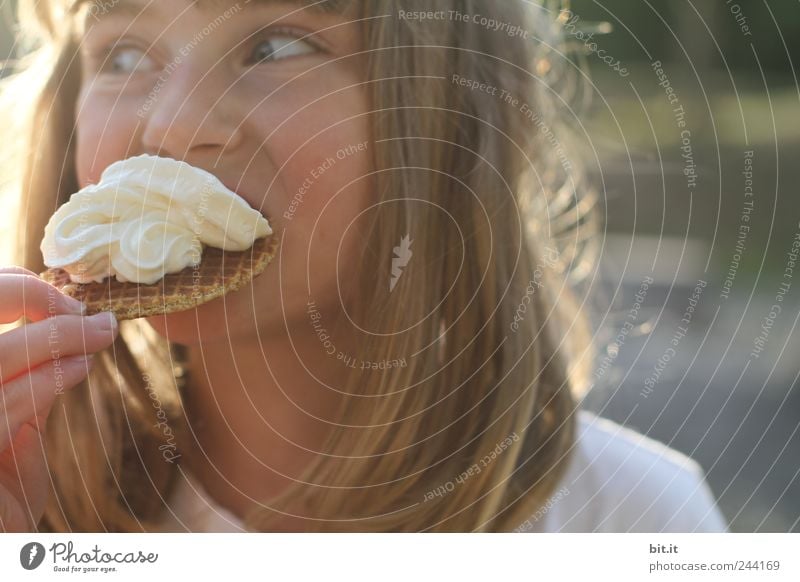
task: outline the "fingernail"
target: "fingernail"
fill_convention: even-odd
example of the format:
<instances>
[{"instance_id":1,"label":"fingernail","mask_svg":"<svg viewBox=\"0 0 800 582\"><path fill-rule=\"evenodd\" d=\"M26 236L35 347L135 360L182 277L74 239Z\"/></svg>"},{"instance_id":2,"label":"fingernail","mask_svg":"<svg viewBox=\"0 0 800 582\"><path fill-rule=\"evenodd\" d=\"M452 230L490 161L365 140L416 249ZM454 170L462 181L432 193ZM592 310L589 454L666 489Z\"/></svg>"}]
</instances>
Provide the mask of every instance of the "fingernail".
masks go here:
<instances>
[{"instance_id":1,"label":"fingernail","mask_svg":"<svg viewBox=\"0 0 800 582\"><path fill-rule=\"evenodd\" d=\"M101 312L88 317L87 319L97 330L104 331L114 331L117 326L116 316L111 312Z\"/></svg>"},{"instance_id":2,"label":"fingernail","mask_svg":"<svg viewBox=\"0 0 800 582\"><path fill-rule=\"evenodd\" d=\"M78 300L71 297L65 295L65 302L67 307L71 313L79 315L84 315L86 311L86 305Z\"/></svg>"}]
</instances>

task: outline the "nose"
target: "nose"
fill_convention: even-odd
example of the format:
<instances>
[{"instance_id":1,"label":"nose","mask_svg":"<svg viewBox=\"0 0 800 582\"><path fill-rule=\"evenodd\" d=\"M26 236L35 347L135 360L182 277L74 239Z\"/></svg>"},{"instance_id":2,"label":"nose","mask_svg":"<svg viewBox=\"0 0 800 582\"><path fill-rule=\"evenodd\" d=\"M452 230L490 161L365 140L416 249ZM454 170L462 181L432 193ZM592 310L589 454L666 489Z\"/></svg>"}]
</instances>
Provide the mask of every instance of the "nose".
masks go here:
<instances>
[{"instance_id":1,"label":"nose","mask_svg":"<svg viewBox=\"0 0 800 582\"><path fill-rule=\"evenodd\" d=\"M143 150L147 153L181 159L185 159L198 151L203 151L221 154L223 150L235 149L241 141L240 121L235 114L235 105L231 93L225 94L230 85L221 79L221 72L194 70L187 64L176 67L168 76L164 72L148 98L148 102L141 109L144 113L144 128L141 138Z\"/></svg>"}]
</instances>

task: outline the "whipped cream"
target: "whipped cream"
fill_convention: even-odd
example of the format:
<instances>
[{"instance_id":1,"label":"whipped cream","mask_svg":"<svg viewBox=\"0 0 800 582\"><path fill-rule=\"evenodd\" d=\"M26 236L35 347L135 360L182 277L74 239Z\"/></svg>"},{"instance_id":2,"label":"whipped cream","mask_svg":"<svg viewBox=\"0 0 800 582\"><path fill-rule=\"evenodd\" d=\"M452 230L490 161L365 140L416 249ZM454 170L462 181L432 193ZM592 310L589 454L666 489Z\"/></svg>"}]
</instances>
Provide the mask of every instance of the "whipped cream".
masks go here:
<instances>
[{"instance_id":1,"label":"whipped cream","mask_svg":"<svg viewBox=\"0 0 800 582\"><path fill-rule=\"evenodd\" d=\"M256 239L272 234L268 221L242 198L226 187L212 174L181 161L149 155L142 155L113 163L105 169L98 183L83 188L57 209L46 226L41 248L46 267L65 269L75 283L100 282L112 275L120 281L152 284L168 274L199 263L204 245L231 251L242 251L251 247Z\"/></svg>"}]
</instances>

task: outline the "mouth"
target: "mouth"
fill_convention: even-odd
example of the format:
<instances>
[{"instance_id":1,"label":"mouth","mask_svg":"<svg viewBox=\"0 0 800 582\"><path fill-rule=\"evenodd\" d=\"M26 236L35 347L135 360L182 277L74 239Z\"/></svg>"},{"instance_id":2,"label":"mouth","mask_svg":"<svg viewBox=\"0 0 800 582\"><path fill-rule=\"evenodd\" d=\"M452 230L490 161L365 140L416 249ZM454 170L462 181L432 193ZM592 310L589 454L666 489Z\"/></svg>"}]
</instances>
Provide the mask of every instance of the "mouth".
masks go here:
<instances>
[{"instance_id":1,"label":"mouth","mask_svg":"<svg viewBox=\"0 0 800 582\"><path fill-rule=\"evenodd\" d=\"M258 198L249 191L249 189L245 190L241 185L241 181L236 182L227 180L217 176L220 181L225 187L233 192L238 196L243 199L253 208L261 213L266 218L271 221L270 214L264 207L264 203L267 197L262 197L262 204L256 204Z\"/></svg>"}]
</instances>

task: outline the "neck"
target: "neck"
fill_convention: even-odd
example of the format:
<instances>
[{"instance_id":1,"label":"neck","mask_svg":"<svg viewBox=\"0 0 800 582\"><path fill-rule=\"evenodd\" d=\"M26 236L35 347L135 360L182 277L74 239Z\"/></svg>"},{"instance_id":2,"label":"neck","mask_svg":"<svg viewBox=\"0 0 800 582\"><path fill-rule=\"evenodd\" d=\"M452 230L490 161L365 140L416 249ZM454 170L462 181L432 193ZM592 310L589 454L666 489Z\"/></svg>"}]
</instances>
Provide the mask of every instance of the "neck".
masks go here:
<instances>
[{"instance_id":1,"label":"neck","mask_svg":"<svg viewBox=\"0 0 800 582\"><path fill-rule=\"evenodd\" d=\"M188 351L189 378L187 411L194 435L189 437L194 447L184 458L184 463L217 502L241 517L250 509L297 481L301 473L319 452L324 450L334 413L339 404L343 367L336 357L325 354L311 326L298 326L300 330L293 330L290 343L288 332L281 326L283 334L250 338L239 338L191 346Z\"/></svg>"}]
</instances>

